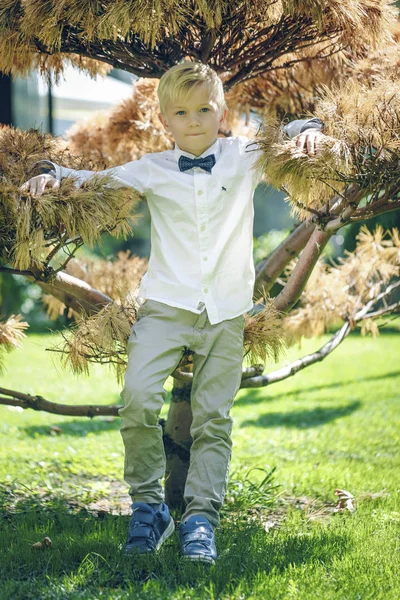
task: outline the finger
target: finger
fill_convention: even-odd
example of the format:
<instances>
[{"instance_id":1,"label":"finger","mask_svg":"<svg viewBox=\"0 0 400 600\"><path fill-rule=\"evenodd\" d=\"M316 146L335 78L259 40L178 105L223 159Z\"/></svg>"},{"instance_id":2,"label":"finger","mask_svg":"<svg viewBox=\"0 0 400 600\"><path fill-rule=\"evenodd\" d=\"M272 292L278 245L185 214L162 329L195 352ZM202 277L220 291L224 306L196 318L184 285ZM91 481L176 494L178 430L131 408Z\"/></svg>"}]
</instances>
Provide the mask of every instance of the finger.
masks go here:
<instances>
[{"instance_id":1,"label":"finger","mask_svg":"<svg viewBox=\"0 0 400 600\"><path fill-rule=\"evenodd\" d=\"M30 188L31 194L33 196L40 195L39 184L38 180L37 179L33 179L35 180L32 180Z\"/></svg>"},{"instance_id":2,"label":"finger","mask_svg":"<svg viewBox=\"0 0 400 600\"><path fill-rule=\"evenodd\" d=\"M27 183L26 181L27 189L32 196L33 194L33 196L37 194L37 182L38 178L36 177L31 178Z\"/></svg>"},{"instance_id":3,"label":"finger","mask_svg":"<svg viewBox=\"0 0 400 600\"><path fill-rule=\"evenodd\" d=\"M60 188L60 184L59 180L54 179L49 182L50 187L54 190L56 190Z\"/></svg>"},{"instance_id":4,"label":"finger","mask_svg":"<svg viewBox=\"0 0 400 600\"><path fill-rule=\"evenodd\" d=\"M304 149L305 139L303 135L301 135L297 138L296 143L296 145L300 151L304 151Z\"/></svg>"},{"instance_id":5,"label":"finger","mask_svg":"<svg viewBox=\"0 0 400 600\"><path fill-rule=\"evenodd\" d=\"M309 155L314 155L315 153L315 139L313 135L311 135L307 137L307 151Z\"/></svg>"},{"instance_id":6,"label":"finger","mask_svg":"<svg viewBox=\"0 0 400 600\"><path fill-rule=\"evenodd\" d=\"M321 133L318 133L318 135L316 138L316 150L317 152L321 152L324 145L325 136Z\"/></svg>"},{"instance_id":7,"label":"finger","mask_svg":"<svg viewBox=\"0 0 400 600\"><path fill-rule=\"evenodd\" d=\"M46 180L45 178L41 178L40 180L39 178L37 190L38 195L42 195L44 192L46 185Z\"/></svg>"}]
</instances>

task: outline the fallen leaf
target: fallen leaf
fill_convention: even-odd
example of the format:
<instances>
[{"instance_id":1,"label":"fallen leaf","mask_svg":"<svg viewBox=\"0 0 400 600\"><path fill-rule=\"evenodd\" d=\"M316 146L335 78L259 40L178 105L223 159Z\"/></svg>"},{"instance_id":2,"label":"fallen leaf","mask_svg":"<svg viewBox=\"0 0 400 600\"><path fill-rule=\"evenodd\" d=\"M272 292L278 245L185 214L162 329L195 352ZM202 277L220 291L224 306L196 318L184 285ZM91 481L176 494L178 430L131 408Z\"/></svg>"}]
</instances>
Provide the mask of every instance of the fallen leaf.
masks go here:
<instances>
[{"instance_id":1,"label":"fallen leaf","mask_svg":"<svg viewBox=\"0 0 400 600\"><path fill-rule=\"evenodd\" d=\"M337 511L345 509L353 513L356 509L354 502L354 497L351 493L346 490L336 489L334 493L338 496L338 502L335 507L335 511Z\"/></svg>"},{"instance_id":2,"label":"fallen leaf","mask_svg":"<svg viewBox=\"0 0 400 600\"><path fill-rule=\"evenodd\" d=\"M277 526L277 522L276 522L272 520L268 520L264 522L263 521L263 525L264 529L267 533L272 529Z\"/></svg>"},{"instance_id":3,"label":"fallen leaf","mask_svg":"<svg viewBox=\"0 0 400 600\"><path fill-rule=\"evenodd\" d=\"M63 433L63 429L57 426L53 425L54 426L50 426L50 434L53 435L57 435Z\"/></svg>"},{"instance_id":4,"label":"fallen leaf","mask_svg":"<svg viewBox=\"0 0 400 600\"><path fill-rule=\"evenodd\" d=\"M39 549L40 549L53 546L52 545L52 542L50 538L49 537L45 537L42 542L37 542L33 544L32 543L32 548Z\"/></svg>"}]
</instances>

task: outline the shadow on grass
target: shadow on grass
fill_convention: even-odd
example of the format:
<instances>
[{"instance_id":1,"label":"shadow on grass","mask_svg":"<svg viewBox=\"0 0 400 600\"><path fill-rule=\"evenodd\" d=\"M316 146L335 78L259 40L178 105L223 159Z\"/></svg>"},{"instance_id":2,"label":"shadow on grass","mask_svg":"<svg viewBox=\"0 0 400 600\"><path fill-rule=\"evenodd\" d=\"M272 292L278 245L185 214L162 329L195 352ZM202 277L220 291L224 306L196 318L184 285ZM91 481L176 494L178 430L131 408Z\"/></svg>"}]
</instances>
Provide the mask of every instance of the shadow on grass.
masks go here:
<instances>
[{"instance_id":1,"label":"shadow on grass","mask_svg":"<svg viewBox=\"0 0 400 600\"><path fill-rule=\"evenodd\" d=\"M368 377L362 377L350 380L337 382L316 386L300 388L290 391L275 395L263 395L263 390L266 390L269 386L262 388L258 388L253 390L249 389L248 393L235 400L235 405L239 405L254 404L258 403L278 400L282 398L285 399L292 396L296 396L300 394L307 394L311 392L319 391L329 389L341 388L347 385L356 384L363 382L384 380L400 376L400 371L396 371Z\"/></svg>"},{"instance_id":2,"label":"shadow on grass","mask_svg":"<svg viewBox=\"0 0 400 600\"><path fill-rule=\"evenodd\" d=\"M230 523L219 528L216 535L219 558L215 566L187 563L180 558L178 536L176 532L155 556L125 556L122 551L128 525L129 517L106 514L101 519L83 510L73 510L64 500L55 498L52 504L48 503L44 507L28 498L18 502L10 512L5 506L0 516L2 535L0 586L3 590L1 599L26 600L42 598L46 600L97 598L99 589L108 598L116 598L141 597L140 592L150 598L169 598L173 595L190 598L210 598L210 584L216 597L231 597L235 589L250 590L264 577L280 574L284 577L296 566L319 563L326 567L346 553L349 547L349 539L344 530L339 534L326 528L307 530L307 525L299 520L289 532L284 530L267 535L261 524ZM33 543L43 540L46 535L52 540L52 546L39 551L31 547Z\"/></svg>"},{"instance_id":3,"label":"shadow on grass","mask_svg":"<svg viewBox=\"0 0 400 600\"><path fill-rule=\"evenodd\" d=\"M103 420L100 416L90 420L84 416L73 420L60 423L37 426L28 426L24 428L24 432L31 437L45 436L62 435L67 435L79 437L84 437L89 434L99 434L108 431L120 430L120 417L107 417Z\"/></svg>"},{"instance_id":4,"label":"shadow on grass","mask_svg":"<svg viewBox=\"0 0 400 600\"><path fill-rule=\"evenodd\" d=\"M346 406L328 408L317 408L310 410L298 411L294 411L286 413L268 413L261 416L257 419L244 421L240 424L240 427L254 426L258 427L269 428L280 426L302 429L305 429L320 426L337 419L348 416L358 409L361 404L358 400Z\"/></svg>"}]
</instances>

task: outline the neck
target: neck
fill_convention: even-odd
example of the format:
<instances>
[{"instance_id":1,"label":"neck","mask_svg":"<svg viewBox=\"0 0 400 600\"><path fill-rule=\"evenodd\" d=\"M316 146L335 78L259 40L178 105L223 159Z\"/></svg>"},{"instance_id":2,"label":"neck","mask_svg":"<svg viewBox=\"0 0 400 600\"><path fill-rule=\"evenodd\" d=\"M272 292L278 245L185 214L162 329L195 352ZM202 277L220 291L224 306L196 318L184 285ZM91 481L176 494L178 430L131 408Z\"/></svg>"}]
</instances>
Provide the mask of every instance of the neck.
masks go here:
<instances>
[{"instance_id":1,"label":"neck","mask_svg":"<svg viewBox=\"0 0 400 600\"><path fill-rule=\"evenodd\" d=\"M216 141L217 138L215 138L213 142L206 147L200 150L196 150L196 151L180 146L178 146L179 149L185 152L187 152L197 157L200 156L210 148L213 146Z\"/></svg>"}]
</instances>

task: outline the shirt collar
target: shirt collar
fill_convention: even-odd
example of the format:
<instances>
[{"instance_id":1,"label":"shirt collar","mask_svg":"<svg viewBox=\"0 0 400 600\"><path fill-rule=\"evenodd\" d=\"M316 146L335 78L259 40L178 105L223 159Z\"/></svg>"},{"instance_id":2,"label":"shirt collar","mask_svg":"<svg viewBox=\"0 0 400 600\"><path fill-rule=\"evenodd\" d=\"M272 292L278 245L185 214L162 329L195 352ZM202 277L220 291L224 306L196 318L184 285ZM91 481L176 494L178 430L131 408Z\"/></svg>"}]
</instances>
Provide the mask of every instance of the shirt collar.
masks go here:
<instances>
[{"instance_id":1,"label":"shirt collar","mask_svg":"<svg viewBox=\"0 0 400 600\"><path fill-rule=\"evenodd\" d=\"M220 146L220 141L218 137L212 146L206 149L200 156L196 156L180 149L178 145L175 142L174 152L174 156L177 162L181 156L185 156L192 159L197 158L202 158L207 156L213 153L217 162L221 153Z\"/></svg>"}]
</instances>

